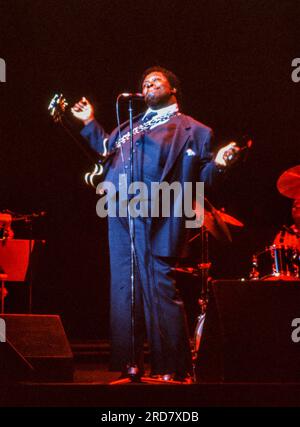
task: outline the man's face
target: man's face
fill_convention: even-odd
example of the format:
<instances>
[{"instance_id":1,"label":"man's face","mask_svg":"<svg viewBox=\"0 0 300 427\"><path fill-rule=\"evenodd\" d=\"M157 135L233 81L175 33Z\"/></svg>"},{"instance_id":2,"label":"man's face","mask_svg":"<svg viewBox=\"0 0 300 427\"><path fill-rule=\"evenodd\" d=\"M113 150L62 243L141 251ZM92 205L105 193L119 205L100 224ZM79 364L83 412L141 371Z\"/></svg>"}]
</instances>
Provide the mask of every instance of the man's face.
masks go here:
<instances>
[{"instance_id":1,"label":"man's face","mask_svg":"<svg viewBox=\"0 0 300 427\"><path fill-rule=\"evenodd\" d=\"M142 90L146 104L153 109L158 109L170 105L176 101L174 94L176 91L176 89L172 88L169 82L165 76L162 72L156 71L158 72L153 72L147 75L143 81Z\"/></svg>"}]
</instances>

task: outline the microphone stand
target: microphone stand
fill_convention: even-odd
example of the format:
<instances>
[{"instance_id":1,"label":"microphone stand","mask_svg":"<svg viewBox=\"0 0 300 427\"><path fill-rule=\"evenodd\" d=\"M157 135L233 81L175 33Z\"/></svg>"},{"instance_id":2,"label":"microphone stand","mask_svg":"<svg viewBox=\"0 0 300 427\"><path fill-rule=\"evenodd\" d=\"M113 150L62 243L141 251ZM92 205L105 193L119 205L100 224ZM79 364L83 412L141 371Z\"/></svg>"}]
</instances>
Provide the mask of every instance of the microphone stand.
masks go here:
<instances>
[{"instance_id":1,"label":"microphone stand","mask_svg":"<svg viewBox=\"0 0 300 427\"><path fill-rule=\"evenodd\" d=\"M131 298L131 358L127 365L127 378L117 380L110 382L110 385L126 384L129 380L132 383L140 383L145 381L148 383L161 383L161 380L149 378L143 378L139 370L136 358L135 321L136 293L136 269L135 246L135 228L134 217L130 215L130 210L128 205L128 217L130 241L130 276ZM129 121L130 151L129 186L133 183L134 173L134 164L133 127L133 119L132 98L134 97L141 98L140 94L130 94L124 93L123 96L128 98L129 103L128 105Z\"/></svg>"},{"instance_id":2,"label":"microphone stand","mask_svg":"<svg viewBox=\"0 0 300 427\"><path fill-rule=\"evenodd\" d=\"M130 278L131 300L130 314L131 330L131 355L126 367L127 371L126 370L127 377L114 381L109 384L113 385L124 384L129 382L134 383L141 382L141 377L136 358L136 340L135 333L136 329L135 320L136 294L136 271L135 248L135 228L134 219L130 212L129 205L127 205L127 211L129 227L130 245ZM134 161L133 156L134 152L133 141L133 113L132 102L133 94L129 94L125 93L118 96L128 97L129 132L130 140L130 153L129 186L133 183L134 173ZM117 118L118 116L118 106L117 108Z\"/></svg>"},{"instance_id":3,"label":"microphone stand","mask_svg":"<svg viewBox=\"0 0 300 427\"><path fill-rule=\"evenodd\" d=\"M131 249L130 258L130 276L131 298L131 359L127 367L127 372L129 379L133 382L139 382L140 378L139 371L136 359L135 332L135 323L136 281L135 249L135 228L134 219L130 212L129 205L128 208L128 219L129 223L130 245ZM130 147L130 163L129 186L133 183L134 173L134 160L133 156L134 152L133 143L133 118L132 99L130 98L128 103L129 121Z\"/></svg>"}]
</instances>

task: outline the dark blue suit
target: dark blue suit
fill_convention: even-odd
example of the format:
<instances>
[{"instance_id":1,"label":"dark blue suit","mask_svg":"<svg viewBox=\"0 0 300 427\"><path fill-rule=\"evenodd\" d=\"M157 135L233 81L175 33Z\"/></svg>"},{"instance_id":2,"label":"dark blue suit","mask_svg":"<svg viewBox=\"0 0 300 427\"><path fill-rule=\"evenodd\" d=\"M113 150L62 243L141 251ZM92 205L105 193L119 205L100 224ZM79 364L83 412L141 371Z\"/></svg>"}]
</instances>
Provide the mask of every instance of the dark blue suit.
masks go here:
<instances>
[{"instance_id":1,"label":"dark blue suit","mask_svg":"<svg viewBox=\"0 0 300 427\"><path fill-rule=\"evenodd\" d=\"M174 258L184 256L190 231L185 226L186 218L172 216L164 218L136 218L134 222L135 228L135 245L137 276L136 281L136 353L142 370L142 351L145 325L151 352L151 369L154 374L174 373L182 377L191 372L191 360L186 322L183 304L178 295L171 269ZM150 187L151 182L178 182L183 186L184 182L205 182L205 189L212 187L220 172L212 159L211 145L212 135L211 129L181 113L170 118L167 122L134 137L134 180L145 182ZM130 243L127 218L109 218L109 236L111 275L111 309L112 369L122 370L130 360L131 344L130 301ZM104 180L113 182L117 187L120 173L129 171L129 142L123 145L124 162L119 149L114 156ZM98 152L103 152L103 139L108 137L103 129L97 122L93 121L83 129L82 134L89 142L91 148ZM115 129L109 138L108 150L113 149L119 134ZM121 128L123 136L128 130L128 124L124 123ZM133 121L135 126L140 116Z\"/></svg>"}]
</instances>

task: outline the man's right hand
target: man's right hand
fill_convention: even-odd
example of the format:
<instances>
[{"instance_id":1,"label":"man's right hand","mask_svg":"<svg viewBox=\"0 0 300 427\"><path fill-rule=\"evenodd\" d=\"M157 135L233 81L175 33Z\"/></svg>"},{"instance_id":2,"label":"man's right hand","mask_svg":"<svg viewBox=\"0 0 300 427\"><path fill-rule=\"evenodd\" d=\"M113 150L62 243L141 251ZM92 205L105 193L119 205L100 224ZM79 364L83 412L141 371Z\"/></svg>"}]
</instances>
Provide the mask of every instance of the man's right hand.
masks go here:
<instances>
[{"instance_id":1,"label":"man's right hand","mask_svg":"<svg viewBox=\"0 0 300 427\"><path fill-rule=\"evenodd\" d=\"M80 120L86 125L92 121L94 120L94 109L91 103L84 97L82 97L80 101L74 105L71 109L71 111L76 118Z\"/></svg>"}]
</instances>

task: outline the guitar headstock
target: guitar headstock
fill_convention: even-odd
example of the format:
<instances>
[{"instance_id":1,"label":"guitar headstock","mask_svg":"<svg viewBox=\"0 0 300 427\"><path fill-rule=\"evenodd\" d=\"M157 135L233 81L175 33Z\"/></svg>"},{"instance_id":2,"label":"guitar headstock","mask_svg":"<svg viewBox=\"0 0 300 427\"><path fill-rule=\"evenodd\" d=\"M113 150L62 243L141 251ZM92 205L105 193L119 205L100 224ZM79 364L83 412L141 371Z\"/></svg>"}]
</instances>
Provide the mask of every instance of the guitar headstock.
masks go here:
<instances>
[{"instance_id":1,"label":"guitar headstock","mask_svg":"<svg viewBox=\"0 0 300 427\"><path fill-rule=\"evenodd\" d=\"M50 111L50 115L52 116L54 121L56 122L60 121L65 112L68 105L65 98L62 94L55 94L55 95L51 100L48 109Z\"/></svg>"}]
</instances>

